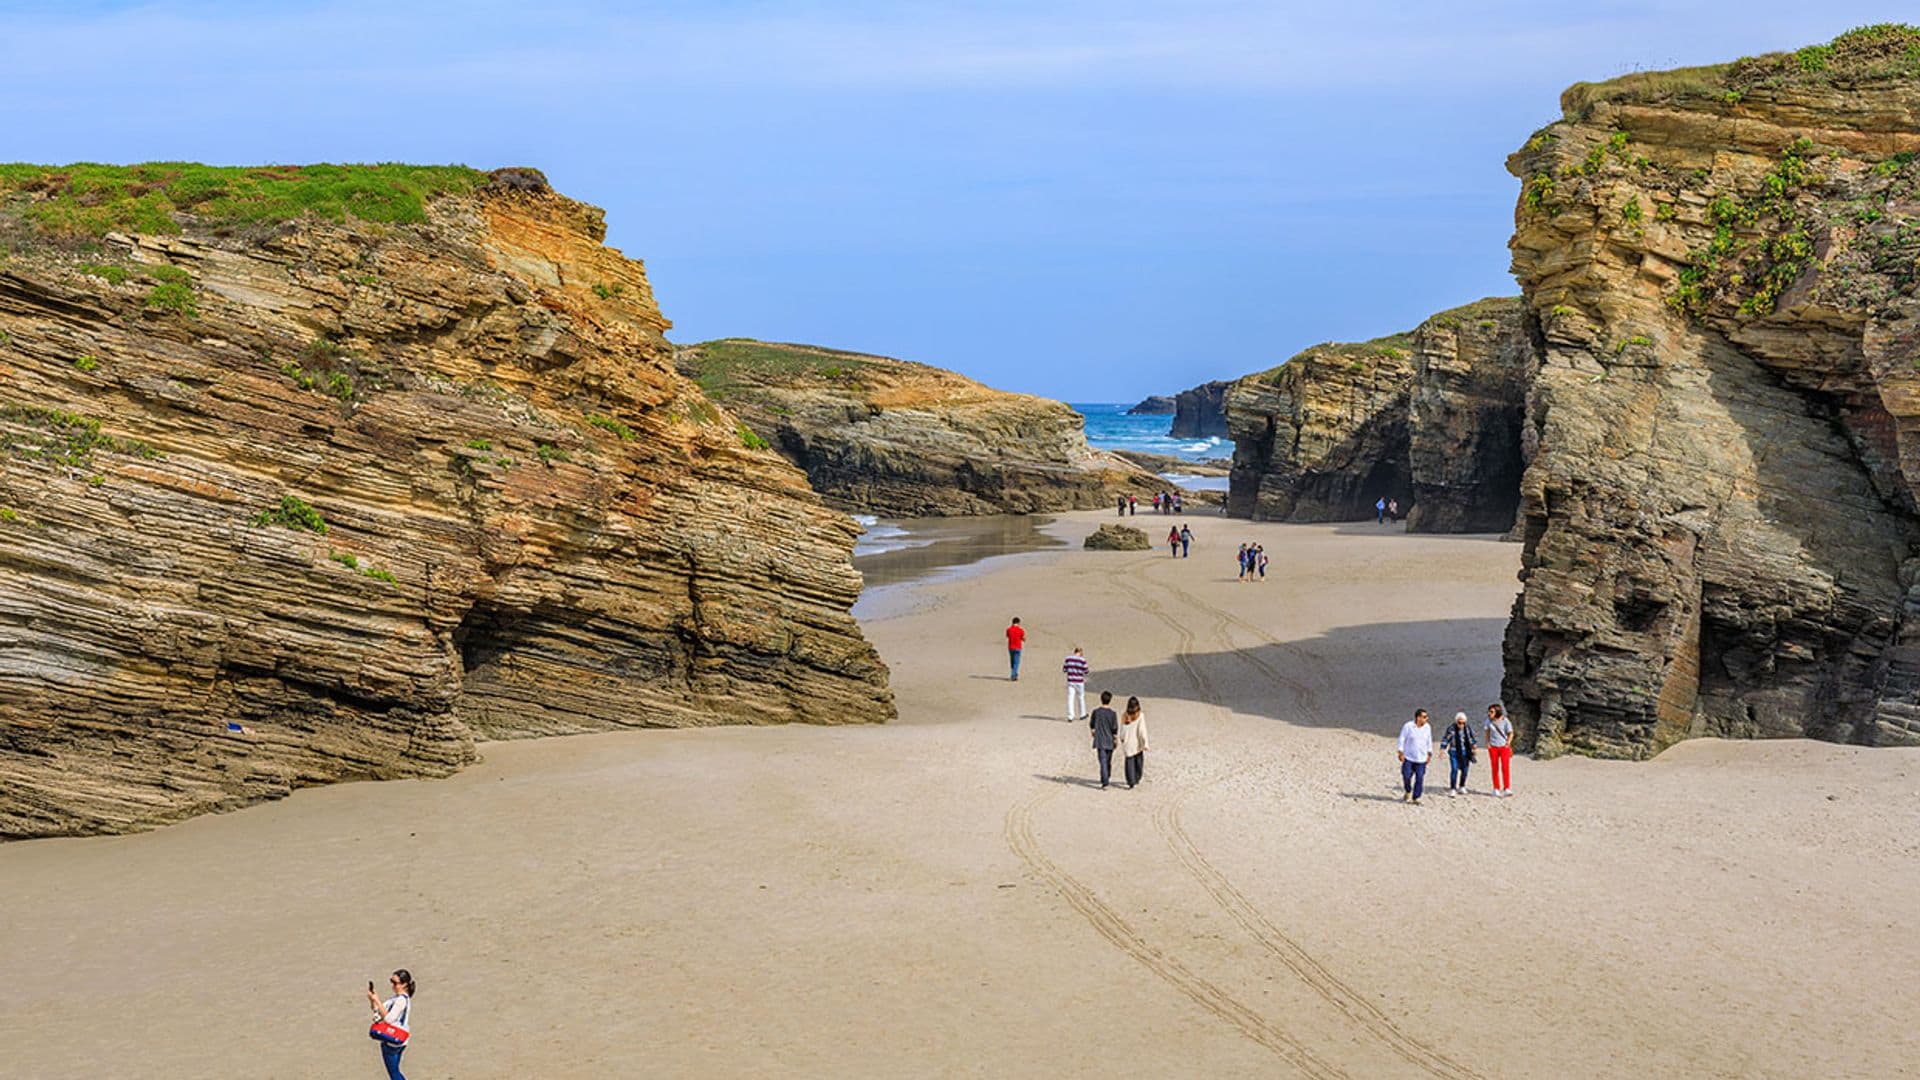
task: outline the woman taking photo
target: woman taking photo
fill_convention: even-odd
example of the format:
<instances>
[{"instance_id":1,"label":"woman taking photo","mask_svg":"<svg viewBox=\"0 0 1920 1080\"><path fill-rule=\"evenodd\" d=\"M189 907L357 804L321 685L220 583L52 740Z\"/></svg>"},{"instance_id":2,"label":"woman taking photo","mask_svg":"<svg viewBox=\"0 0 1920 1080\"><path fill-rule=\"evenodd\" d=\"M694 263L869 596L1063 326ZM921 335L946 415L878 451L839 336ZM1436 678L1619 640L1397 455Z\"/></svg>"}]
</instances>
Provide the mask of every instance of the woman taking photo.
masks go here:
<instances>
[{"instance_id":1,"label":"woman taking photo","mask_svg":"<svg viewBox=\"0 0 1920 1080\"><path fill-rule=\"evenodd\" d=\"M1149 747L1141 704L1138 697L1130 696L1120 724L1120 744L1124 755L1124 771L1128 788L1134 788L1142 779L1144 766L1144 754Z\"/></svg>"},{"instance_id":2,"label":"woman taking photo","mask_svg":"<svg viewBox=\"0 0 1920 1080\"><path fill-rule=\"evenodd\" d=\"M383 1003L377 995L371 981L368 985L367 995L375 1018L368 1035L380 1043L383 1061L389 1080L406 1080L400 1069L400 1061L410 1034L410 1002L415 990L413 978L405 968L394 971L389 981L394 995Z\"/></svg>"}]
</instances>

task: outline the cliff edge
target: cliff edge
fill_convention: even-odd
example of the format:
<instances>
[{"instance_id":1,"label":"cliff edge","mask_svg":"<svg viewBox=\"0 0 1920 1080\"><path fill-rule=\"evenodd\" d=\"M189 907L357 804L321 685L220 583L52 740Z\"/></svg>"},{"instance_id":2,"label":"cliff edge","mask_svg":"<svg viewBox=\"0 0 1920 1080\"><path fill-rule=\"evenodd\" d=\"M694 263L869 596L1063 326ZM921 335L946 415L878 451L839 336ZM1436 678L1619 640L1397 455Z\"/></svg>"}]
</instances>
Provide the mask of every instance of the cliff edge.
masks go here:
<instances>
[{"instance_id":1,"label":"cliff edge","mask_svg":"<svg viewBox=\"0 0 1920 1080\"><path fill-rule=\"evenodd\" d=\"M678 348L679 369L740 417L754 440L771 446L805 472L816 491L831 504L850 510L893 516L940 516L1035 512L1108 507L1123 493L1145 498L1173 486L1138 466L1087 445L1083 418L1061 402L992 389L956 373L924 364L806 345L727 339Z\"/></svg>"},{"instance_id":2,"label":"cliff edge","mask_svg":"<svg viewBox=\"0 0 1920 1080\"><path fill-rule=\"evenodd\" d=\"M1538 749L1642 758L1688 736L1804 736L1869 745L1920 744L1920 645L1911 613L1920 602L1914 484L1920 464L1920 164L1920 29L1892 25L1861 28L1824 45L1722 65L1573 86L1563 98L1563 117L1535 134L1507 163L1521 182L1512 263L1543 345L1526 407L1521 516L1525 585L1507 634L1505 695L1526 743Z\"/></svg>"},{"instance_id":3,"label":"cliff edge","mask_svg":"<svg viewBox=\"0 0 1920 1080\"><path fill-rule=\"evenodd\" d=\"M676 374L642 265L604 247L601 211L554 194L535 171L335 166L235 169L167 165L0 168L0 578L0 837L131 830L335 780L442 775L473 759L473 740L637 726L887 720L893 711L884 667L847 613L861 586L849 560L855 526L820 504L796 469L750 442L692 383Z\"/></svg>"}]
</instances>

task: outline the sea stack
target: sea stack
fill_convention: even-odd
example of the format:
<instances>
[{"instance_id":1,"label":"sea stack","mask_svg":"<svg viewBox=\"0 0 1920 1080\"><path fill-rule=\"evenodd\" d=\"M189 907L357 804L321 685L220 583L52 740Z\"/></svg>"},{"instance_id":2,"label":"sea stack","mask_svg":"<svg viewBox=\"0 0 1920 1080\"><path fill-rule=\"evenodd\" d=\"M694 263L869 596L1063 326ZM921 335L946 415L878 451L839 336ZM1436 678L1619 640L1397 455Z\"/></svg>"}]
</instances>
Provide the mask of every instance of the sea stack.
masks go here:
<instances>
[{"instance_id":1,"label":"sea stack","mask_svg":"<svg viewBox=\"0 0 1920 1080\"><path fill-rule=\"evenodd\" d=\"M1512 262L1543 352L1527 401L1523 446L1530 457L1520 491L1525 585L1507 634L1505 696L1526 743L1539 751L1646 757L1687 736L1805 736L1868 745L1920 744L1920 564L1914 502L1920 426L1920 301L1914 292L1920 235L1920 30L1877 25L1795 53L1573 86L1562 98L1563 113L1508 160L1520 184Z\"/></svg>"}]
</instances>

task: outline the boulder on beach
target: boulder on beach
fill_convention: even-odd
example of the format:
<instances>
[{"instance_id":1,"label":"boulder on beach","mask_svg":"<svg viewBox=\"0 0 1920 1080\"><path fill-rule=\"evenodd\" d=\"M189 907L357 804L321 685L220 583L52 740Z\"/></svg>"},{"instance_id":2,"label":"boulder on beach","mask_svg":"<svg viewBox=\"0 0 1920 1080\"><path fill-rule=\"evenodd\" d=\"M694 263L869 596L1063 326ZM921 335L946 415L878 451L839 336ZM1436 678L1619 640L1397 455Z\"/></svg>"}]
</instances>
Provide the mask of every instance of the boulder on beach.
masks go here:
<instances>
[{"instance_id":1,"label":"boulder on beach","mask_svg":"<svg viewBox=\"0 0 1920 1080\"><path fill-rule=\"evenodd\" d=\"M1090 550L1140 551L1151 549L1147 535L1140 529L1108 523L1102 525L1085 539L1083 547Z\"/></svg>"}]
</instances>

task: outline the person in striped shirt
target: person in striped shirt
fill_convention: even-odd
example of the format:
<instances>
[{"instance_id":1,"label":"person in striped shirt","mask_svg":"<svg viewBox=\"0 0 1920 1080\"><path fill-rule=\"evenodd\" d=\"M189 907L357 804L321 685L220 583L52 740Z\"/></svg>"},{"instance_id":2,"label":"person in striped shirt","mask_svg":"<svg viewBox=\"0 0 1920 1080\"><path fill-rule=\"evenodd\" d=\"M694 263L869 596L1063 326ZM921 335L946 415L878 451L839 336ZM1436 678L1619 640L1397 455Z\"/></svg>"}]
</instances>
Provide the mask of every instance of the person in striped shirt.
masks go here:
<instances>
[{"instance_id":1,"label":"person in striped shirt","mask_svg":"<svg viewBox=\"0 0 1920 1080\"><path fill-rule=\"evenodd\" d=\"M1063 667L1067 683L1067 709L1070 721L1076 721L1086 716L1085 695L1085 684L1089 669L1089 665L1080 646L1075 645L1070 656L1065 659Z\"/></svg>"}]
</instances>

